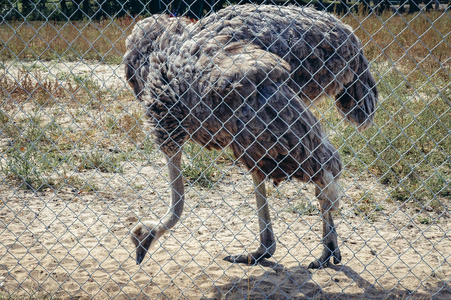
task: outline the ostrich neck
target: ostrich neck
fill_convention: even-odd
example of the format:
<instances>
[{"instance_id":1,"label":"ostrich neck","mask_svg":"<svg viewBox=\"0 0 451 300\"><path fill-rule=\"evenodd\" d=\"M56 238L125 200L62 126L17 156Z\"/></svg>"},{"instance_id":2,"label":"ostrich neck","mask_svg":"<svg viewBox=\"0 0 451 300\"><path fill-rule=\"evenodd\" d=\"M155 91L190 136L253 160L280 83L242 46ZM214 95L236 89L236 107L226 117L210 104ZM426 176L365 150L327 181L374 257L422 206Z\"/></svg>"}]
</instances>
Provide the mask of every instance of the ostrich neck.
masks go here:
<instances>
[{"instance_id":1,"label":"ostrich neck","mask_svg":"<svg viewBox=\"0 0 451 300\"><path fill-rule=\"evenodd\" d=\"M184 189L183 178L181 170L181 161L182 153L179 149L178 153L172 156L167 156L168 167L169 171L169 176L171 188L171 203L169 208L165 216L161 222L165 230L170 230L180 219L184 206Z\"/></svg>"}]
</instances>

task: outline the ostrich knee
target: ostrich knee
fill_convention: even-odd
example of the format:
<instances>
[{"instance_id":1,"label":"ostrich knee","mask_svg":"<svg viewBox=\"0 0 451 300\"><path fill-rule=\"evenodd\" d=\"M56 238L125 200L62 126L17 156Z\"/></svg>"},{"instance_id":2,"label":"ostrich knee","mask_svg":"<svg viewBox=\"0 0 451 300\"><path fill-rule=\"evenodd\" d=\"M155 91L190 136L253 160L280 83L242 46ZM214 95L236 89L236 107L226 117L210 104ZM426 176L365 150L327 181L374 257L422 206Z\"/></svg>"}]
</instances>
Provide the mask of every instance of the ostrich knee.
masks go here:
<instances>
[{"instance_id":1,"label":"ostrich knee","mask_svg":"<svg viewBox=\"0 0 451 300\"><path fill-rule=\"evenodd\" d=\"M339 201L340 189L336 179L334 179L333 175L329 172L325 171L324 179L327 183L324 186L316 184L315 193L320 205L322 211L329 211L327 210L336 211L339 209Z\"/></svg>"}]
</instances>

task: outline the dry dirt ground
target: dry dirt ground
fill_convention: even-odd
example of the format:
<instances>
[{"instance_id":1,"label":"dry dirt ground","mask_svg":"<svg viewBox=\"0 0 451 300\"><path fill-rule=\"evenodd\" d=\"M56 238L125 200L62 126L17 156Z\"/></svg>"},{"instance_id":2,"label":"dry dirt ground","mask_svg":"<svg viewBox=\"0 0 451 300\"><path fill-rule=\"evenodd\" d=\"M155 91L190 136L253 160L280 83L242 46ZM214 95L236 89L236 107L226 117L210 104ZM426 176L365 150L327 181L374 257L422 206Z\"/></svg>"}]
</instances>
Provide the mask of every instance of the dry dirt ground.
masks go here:
<instances>
[{"instance_id":1,"label":"dry dirt ground","mask_svg":"<svg viewBox=\"0 0 451 300\"><path fill-rule=\"evenodd\" d=\"M335 217L343 259L342 264L319 270L307 270L307 266L321 251L320 241L322 228L311 186L295 182L284 183L278 189L268 184L273 225L277 240L277 250L274 257L255 266L231 264L221 259L226 256L253 249L258 241L256 235L258 223L256 217L251 178L241 170L240 165L225 165L220 180L209 189L186 182L186 207L181 221L173 230L162 237L140 266L135 263L133 246L128 232L139 219L156 219L166 212L169 193L165 164L161 158L154 155L150 161L131 161L125 164L122 173L105 173L95 170L84 171L83 177L95 182L98 190L82 193L68 189L33 192L18 188L1 177L0 190L0 299L11 297L15 299L27 298L84 299L94 298L137 299L157 298L168 299L250 299L359 298L382 299L390 298L437 299L451 299L450 222L449 211L439 212L409 202L401 203L390 200L387 186L381 185L371 173L353 174L345 171L341 184L343 196L340 210ZM365 191L369 200L378 204L379 209L367 215L355 212L364 199ZM302 202L307 209L312 202L313 207L303 213L299 212ZM420 216L428 216L430 222L421 221Z\"/></svg>"}]
</instances>

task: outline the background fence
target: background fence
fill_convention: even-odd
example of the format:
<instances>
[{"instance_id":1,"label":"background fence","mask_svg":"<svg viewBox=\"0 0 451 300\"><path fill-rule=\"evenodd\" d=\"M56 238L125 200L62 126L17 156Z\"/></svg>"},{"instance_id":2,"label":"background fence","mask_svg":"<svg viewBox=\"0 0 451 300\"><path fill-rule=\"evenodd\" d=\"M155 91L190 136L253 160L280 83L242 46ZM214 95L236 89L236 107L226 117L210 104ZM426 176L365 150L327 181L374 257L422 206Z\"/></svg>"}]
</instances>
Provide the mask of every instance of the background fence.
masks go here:
<instances>
[{"instance_id":1,"label":"background fence","mask_svg":"<svg viewBox=\"0 0 451 300\"><path fill-rule=\"evenodd\" d=\"M362 42L380 93L374 126L361 133L338 117L331 99L310 108L318 118L345 164L340 185L343 196L341 208L335 215L339 243L343 258L342 264L319 270L307 270L308 263L321 252L321 217L311 186L297 181L286 182L277 187L269 184L268 196L278 248L274 257L255 266L231 264L221 258L254 248L259 239L251 176L228 150L211 152L193 144L186 144L183 161L187 208L173 231L160 238L142 264L137 266L130 231L138 220L157 219L166 213L169 196L169 181L163 156L146 133L145 111L133 95L126 81L121 63L125 52L125 41L135 23L151 13L187 14L194 19L231 3L227 1L106 1L5 1L0 4L0 298L170 298L356 298L451 298L450 233L451 166L450 63L451 44L449 2L390 1L360 2L300 2L339 13L342 21L352 26ZM271 1L283 6L290 1Z\"/></svg>"}]
</instances>

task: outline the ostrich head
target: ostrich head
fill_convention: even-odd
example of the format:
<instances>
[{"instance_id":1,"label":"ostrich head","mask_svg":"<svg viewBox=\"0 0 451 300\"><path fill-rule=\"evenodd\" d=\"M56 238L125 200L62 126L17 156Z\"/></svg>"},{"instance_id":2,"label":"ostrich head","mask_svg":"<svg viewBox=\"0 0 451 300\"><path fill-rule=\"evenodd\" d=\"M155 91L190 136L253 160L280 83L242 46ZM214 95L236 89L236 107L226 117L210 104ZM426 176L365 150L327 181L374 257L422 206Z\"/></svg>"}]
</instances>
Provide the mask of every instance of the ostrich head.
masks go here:
<instances>
[{"instance_id":1,"label":"ostrich head","mask_svg":"<svg viewBox=\"0 0 451 300\"><path fill-rule=\"evenodd\" d=\"M150 248L161 235L166 231L165 226L160 223L147 221L138 224L132 229L131 234L131 239L136 248L136 261L138 265L143 261L146 254Z\"/></svg>"}]
</instances>

